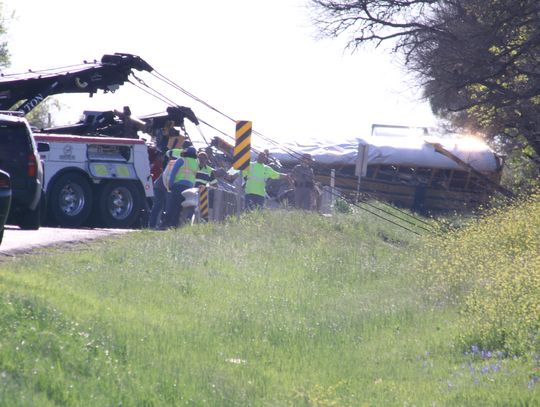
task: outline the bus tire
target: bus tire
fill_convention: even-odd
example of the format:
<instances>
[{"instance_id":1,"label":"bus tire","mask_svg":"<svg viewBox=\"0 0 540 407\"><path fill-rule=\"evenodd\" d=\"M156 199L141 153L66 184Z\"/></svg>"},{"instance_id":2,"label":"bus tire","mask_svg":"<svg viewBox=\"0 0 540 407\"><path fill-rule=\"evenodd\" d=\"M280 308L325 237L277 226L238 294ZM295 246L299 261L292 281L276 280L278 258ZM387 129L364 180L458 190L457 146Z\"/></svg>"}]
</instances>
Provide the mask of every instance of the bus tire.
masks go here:
<instances>
[{"instance_id":1,"label":"bus tire","mask_svg":"<svg viewBox=\"0 0 540 407\"><path fill-rule=\"evenodd\" d=\"M87 220L92 210L92 189L87 179L80 174L73 172L62 174L57 180L55 180L50 192L48 206L51 219L61 227L79 227Z\"/></svg>"},{"instance_id":2,"label":"bus tire","mask_svg":"<svg viewBox=\"0 0 540 407\"><path fill-rule=\"evenodd\" d=\"M139 218L143 207L143 198L138 188L134 183L127 181L110 181L105 184L101 190L98 203L100 218L100 222L104 227L113 228L127 228L132 227Z\"/></svg>"}]
</instances>

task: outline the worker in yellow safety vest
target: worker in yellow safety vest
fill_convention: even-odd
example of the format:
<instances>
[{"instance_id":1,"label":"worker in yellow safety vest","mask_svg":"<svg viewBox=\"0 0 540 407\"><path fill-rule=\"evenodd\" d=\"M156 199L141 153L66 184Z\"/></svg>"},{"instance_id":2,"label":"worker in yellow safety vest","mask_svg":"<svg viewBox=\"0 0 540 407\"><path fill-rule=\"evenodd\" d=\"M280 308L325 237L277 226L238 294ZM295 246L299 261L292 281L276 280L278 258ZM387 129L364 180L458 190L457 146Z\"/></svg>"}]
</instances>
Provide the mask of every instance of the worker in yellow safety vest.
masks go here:
<instances>
[{"instance_id":1,"label":"worker in yellow safety vest","mask_svg":"<svg viewBox=\"0 0 540 407\"><path fill-rule=\"evenodd\" d=\"M265 152L260 152L256 162L251 162L247 170L242 170L242 177L244 177L246 181L245 186L245 205L246 209L251 210L264 207L266 192L266 181L269 179L279 179L288 178L287 174L277 172L266 164L267 158Z\"/></svg>"},{"instance_id":2,"label":"worker in yellow safety vest","mask_svg":"<svg viewBox=\"0 0 540 407\"><path fill-rule=\"evenodd\" d=\"M166 184L163 180L164 175L163 171L167 177L167 171L171 171L174 161L172 161L171 166L167 165L171 160L175 160L179 158L184 150L193 145L190 141L186 140L182 146L182 148L176 148L166 151L163 155L162 169L160 170L160 174L154 182L153 186L154 192L154 196L152 202L152 207L149 218L148 225L149 228L160 229L165 226L165 220L164 211L169 190Z\"/></svg>"},{"instance_id":3,"label":"worker in yellow safety vest","mask_svg":"<svg viewBox=\"0 0 540 407\"><path fill-rule=\"evenodd\" d=\"M189 147L182 152L180 157L173 162L168 163L170 168L164 169L163 180L168 191L165 208L166 214L165 227L178 227L180 214L182 209L182 203L185 199L182 193L186 190L193 187L195 182L196 176L199 166L196 149L193 147Z\"/></svg>"},{"instance_id":4,"label":"worker in yellow safety vest","mask_svg":"<svg viewBox=\"0 0 540 407\"><path fill-rule=\"evenodd\" d=\"M210 187L217 185L217 177L223 177L225 173L224 169L220 168L215 169L209 165L209 161L208 154L204 151L199 151L198 154L199 168L196 174L195 188L200 188L201 186ZM180 218L180 223L188 223L192 220L196 207L194 206L183 206ZM210 213L213 211L213 204L214 192L213 188L209 188L208 193L208 209Z\"/></svg>"}]
</instances>

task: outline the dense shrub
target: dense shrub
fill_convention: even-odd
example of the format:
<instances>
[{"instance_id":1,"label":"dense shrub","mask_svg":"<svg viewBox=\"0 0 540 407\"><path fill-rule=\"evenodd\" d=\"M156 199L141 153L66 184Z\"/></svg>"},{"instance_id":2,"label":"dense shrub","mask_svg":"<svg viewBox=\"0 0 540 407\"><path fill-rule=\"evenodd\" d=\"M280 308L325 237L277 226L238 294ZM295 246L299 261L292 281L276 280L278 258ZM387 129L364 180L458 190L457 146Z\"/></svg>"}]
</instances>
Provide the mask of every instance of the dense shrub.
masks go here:
<instances>
[{"instance_id":1,"label":"dense shrub","mask_svg":"<svg viewBox=\"0 0 540 407\"><path fill-rule=\"evenodd\" d=\"M455 231L444 233L426 243L425 257L420 261L420 275L432 299L439 305L453 304L460 307L462 316L462 342L467 346L475 345L485 349L505 351L509 354L522 354L540 351L540 195L536 194L510 208L498 209L465 227Z\"/></svg>"}]
</instances>

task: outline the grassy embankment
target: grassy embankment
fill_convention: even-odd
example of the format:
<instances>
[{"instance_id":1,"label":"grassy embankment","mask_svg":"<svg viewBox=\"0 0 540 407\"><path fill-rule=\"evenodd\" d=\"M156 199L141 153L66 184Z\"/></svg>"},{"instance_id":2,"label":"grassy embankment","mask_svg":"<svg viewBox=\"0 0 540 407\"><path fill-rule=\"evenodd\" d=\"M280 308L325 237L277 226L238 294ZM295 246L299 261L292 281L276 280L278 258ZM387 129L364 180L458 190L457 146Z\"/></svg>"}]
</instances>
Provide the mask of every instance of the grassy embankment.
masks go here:
<instances>
[{"instance_id":1,"label":"grassy embankment","mask_svg":"<svg viewBox=\"0 0 540 407\"><path fill-rule=\"evenodd\" d=\"M0 406L78 405L83 406L160 406L164 405L267 406L540 405L540 383L536 384L538 366L540 302L540 205L538 199L516 209L497 214L456 231L420 238L363 213L324 218L316 215L282 211L252 214L222 225L206 225L166 232L141 231L65 251L47 250L36 256L0 260Z\"/></svg>"}]
</instances>

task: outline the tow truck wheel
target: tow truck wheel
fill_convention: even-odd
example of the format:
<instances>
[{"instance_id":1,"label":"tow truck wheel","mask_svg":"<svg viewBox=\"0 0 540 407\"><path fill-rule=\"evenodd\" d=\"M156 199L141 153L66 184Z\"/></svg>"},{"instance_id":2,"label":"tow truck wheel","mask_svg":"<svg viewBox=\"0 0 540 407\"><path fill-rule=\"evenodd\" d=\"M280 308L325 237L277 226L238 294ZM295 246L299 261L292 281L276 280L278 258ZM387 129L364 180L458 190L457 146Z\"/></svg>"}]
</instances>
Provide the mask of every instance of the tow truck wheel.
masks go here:
<instances>
[{"instance_id":1,"label":"tow truck wheel","mask_svg":"<svg viewBox=\"0 0 540 407\"><path fill-rule=\"evenodd\" d=\"M140 216L143 203L143 199L138 189L131 182L111 181L106 184L101 191L99 199L99 208L101 220L105 227L116 228L127 228L132 226Z\"/></svg>"},{"instance_id":2,"label":"tow truck wheel","mask_svg":"<svg viewBox=\"0 0 540 407\"><path fill-rule=\"evenodd\" d=\"M86 178L79 174L75 173L67 173L60 176L54 183L51 189L49 197L49 212L53 221L63 227L79 227L86 221L92 209L92 190L89 183Z\"/></svg>"}]
</instances>

